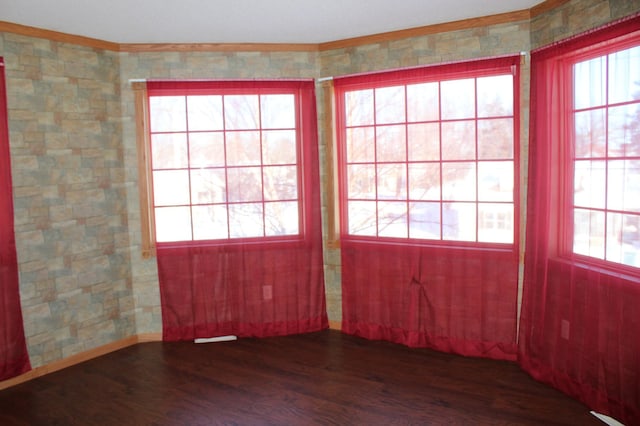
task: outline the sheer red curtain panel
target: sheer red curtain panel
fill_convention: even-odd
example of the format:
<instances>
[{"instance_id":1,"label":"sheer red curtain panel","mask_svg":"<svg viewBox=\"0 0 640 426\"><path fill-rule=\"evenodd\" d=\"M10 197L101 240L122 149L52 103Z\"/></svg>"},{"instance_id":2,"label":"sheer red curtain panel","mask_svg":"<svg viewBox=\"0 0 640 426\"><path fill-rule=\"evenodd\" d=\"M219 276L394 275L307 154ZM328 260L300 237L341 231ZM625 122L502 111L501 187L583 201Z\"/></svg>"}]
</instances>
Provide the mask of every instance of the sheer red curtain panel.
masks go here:
<instances>
[{"instance_id":1,"label":"sheer red curtain panel","mask_svg":"<svg viewBox=\"0 0 640 426\"><path fill-rule=\"evenodd\" d=\"M20 297L19 292L19 280L14 228L11 169L6 96L5 70L4 59L0 57L0 200L0 263L0 380L4 380L31 370L25 339Z\"/></svg>"},{"instance_id":2,"label":"sheer red curtain panel","mask_svg":"<svg viewBox=\"0 0 640 426\"><path fill-rule=\"evenodd\" d=\"M621 263L614 263L604 250L603 238L587 239L587 250L581 248L586 244L572 234L578 230L577 213L584 188L575 184L580 163L588 160L590 164L617 161L615 133L597 133L600 126L594 117L602 117L610 130L615 126L615 96L606 95L614 81L605 76L614 69L604 65L609 54L640 44L640 18L636 16L531 52L531 111L524 289L519 338L519 363L535 378L550 384L585 403L594 410L611 416L626 424L640 424L640 270L628 266L630 259L620 258ZM576 109L584 92L595 93L588 101L598 105L586 109L592 119L587 139L592 149L585 154L578 149L581 127ZM588 230L597 230L601 223L596 217L608 215L609 232L615 224L614 218L623 215L608 205L613 201L612 194L601 198L605 209L595 208ZM576 63L594 59L591 87L574 94L574 87L585 82L573 80L577 74ZM631 119L626 155L637 156L640 139ZM623 108L637 111L637 91L625 90ZM606 182L606 178L594 180L586 189L596 193L598 186ZM605 245L609 251L620 246L616 238ZM640 56L636 54L631 65L636 71ZM637 86L639 75L629 79ZM627 164L637 164L638 158L631 158ZM634 206L635 200L627 200L626 206ZM598 197L593 197L586 203L594 203ZM600 143L609 148L600 149Z\"/></svg>"},{"instance_id":3,"label":"sheer red curtain panel","mask_svg":"<svg viewBox=\"0 0 640 426\"><path fill-rule=\"evenodd\" d=\"M150 108L157 246L157 257L162 302L163 336L165 340L186 340L227 335L263 337L316 331L328 327L325 301L320 206L320 193L314 82L306 81L201 81L189 82L151 81L147 84ZM169 116L164 106L177 100L180 106ZM179 155L166 160L157 153L161 150ZM155 98L164 96L177 97L172 100Z\"/></svg>"},{"instance_id":4,"label":"sheer red curtain panel","mask_svg":"<svg viewBox=\"0 0 640 426\"><path fill-rule=\"evenodd\" d=\"M510 360L516 360L516 303L518 283L517 227L518 207L517 170L518 96L520 59L519 55L410 69L335 78L340 171L343 332L371 339L382 339L415 347L427 347L458 354Z\"/></svg>"}]
</instances>

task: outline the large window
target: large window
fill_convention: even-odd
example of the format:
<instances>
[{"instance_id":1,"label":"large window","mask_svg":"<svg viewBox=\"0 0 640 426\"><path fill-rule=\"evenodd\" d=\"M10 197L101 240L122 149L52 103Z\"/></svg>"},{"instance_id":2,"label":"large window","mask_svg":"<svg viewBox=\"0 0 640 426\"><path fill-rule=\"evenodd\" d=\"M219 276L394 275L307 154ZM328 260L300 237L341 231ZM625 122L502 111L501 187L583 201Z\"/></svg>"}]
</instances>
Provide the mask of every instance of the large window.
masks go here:
<instances>
[{"instance_id":1,"label":"large window","mask_svg":"<svg viewBox=\"0 0 640 426\"><path fill-rule=\"evenodd\" d=\"M517 194L517 146L515 142L518 133L517 94L519 57L511 57L336 79L336 87L343 237L361 239L417 240L463 243L492 243L511 244L515 241Z\"/></svg>"},{"instance_id":2,"label":"large window","mask_svg":"<svg viewBox=\"0 0 640 426\"><path fill-rule=\"evenodd\" d=\"M303 178L301 164L303 145L301 126L301 101L295 88L300 82L265 82L218 82L148 83L148 137L152 182L152 206L155 223L155 238L156 242L217 241L266 239L281 240L303 236Z\"/></svg>"},{"instance_id":3,"label":"large window","mask_svg":"<svg viewBox=\"0 0 640 426\"><path fill-rule=\"evenodd\" d=\"M572 249L576 254L629 266L640 267L640 40L636 37L635 46L620 48L604 54L600 51L586 58L582 55L571 61L573 102L570 114L573 125L573 205L568 220L573 223Z\"/></svg>"}]
</instances>

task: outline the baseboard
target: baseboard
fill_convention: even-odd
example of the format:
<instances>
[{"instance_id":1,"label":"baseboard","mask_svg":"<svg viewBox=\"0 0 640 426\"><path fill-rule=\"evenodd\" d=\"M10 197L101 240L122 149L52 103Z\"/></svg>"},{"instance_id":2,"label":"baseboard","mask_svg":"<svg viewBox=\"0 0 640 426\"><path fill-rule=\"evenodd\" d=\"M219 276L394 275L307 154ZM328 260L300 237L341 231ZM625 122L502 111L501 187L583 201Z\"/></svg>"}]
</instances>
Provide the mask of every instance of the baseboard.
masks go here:
<instances>
[{"instance_id":1,"label":"baseboard","mask_svg":"<svg viewBox=\"0 0 640 426\"><path fill-rule=\"evenodd\" d=\"M163 339L161 333L149 333L147 334L135 335L104 345L68 357L33 369L26 373L4 381L0 381L0 390L8 388L28 381L63 369L89 360L132 345L143 342L159 341Z\"/></svg>"},{"instance_id":2,"label":"baseboard","mask_svg":"<svg viewBox=\"0 0 640 426\"><path fill-rule=\"evenodd\" d=\"M162 340L162 333L144 333L142 334L138 334L137 336L138 340L138 343L155 342L163 341Z\"/></svg>"},{"instance_id":3,"label":"baseboard","mask_svg":"<svg viewBox=\"0 0 640 426\"><path fill-rule=\"evenodd\" d=\"M329 328L333 330L341 330L341 321L329 321Z\"/></svg>"}]
</instances>

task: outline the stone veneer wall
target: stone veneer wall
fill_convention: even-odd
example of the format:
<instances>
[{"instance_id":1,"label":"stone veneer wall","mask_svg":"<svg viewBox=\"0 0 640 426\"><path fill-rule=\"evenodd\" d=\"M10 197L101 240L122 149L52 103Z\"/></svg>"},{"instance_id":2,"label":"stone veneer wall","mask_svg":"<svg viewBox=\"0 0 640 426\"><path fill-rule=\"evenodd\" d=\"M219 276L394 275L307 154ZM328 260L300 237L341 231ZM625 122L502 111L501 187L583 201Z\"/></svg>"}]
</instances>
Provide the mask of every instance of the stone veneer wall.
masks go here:
<instances>
[{"instance_id":1,"label":"stone veneer wall","mask_svg":"<svg viewBox=\"0 0 640 426\"><path fill-rule=\"evenodd\" d=\"M0 54L6 61L10 133L21 294L27 342L34 367L135 334L161 332L161 319L156 260L141 258L133 95L129 80L155 78L315 78L517 53L590 29L640 10L640 0L573 0L528 22L510 23L320 52L205 52L127 53L110 52L0 32ZM325 249L325 274L330 321L341 321L340 249ZM524 208L527 141L529 64L526 58L521 69L521 201ZM321 160L324 164L327 138L320 124L324 122L322 91L317 90ZM326 176L323 176L323 207L326 203Z\"/></svg>"},{"instance_id":2,"label":"stone veneer wall","mask_svg":"<svg viewBox=\"0 0 640 426\"><path fill-rule=\"evenodd\" d=\"M129 253L129 244L120 104L119 57L116 53L0 32L0 55L4 56L7 81L7 96L15 212L15 227L20 277L20 290L27 343L32 365L36 367L135 334Z\"/></svg>"}]
</instances>

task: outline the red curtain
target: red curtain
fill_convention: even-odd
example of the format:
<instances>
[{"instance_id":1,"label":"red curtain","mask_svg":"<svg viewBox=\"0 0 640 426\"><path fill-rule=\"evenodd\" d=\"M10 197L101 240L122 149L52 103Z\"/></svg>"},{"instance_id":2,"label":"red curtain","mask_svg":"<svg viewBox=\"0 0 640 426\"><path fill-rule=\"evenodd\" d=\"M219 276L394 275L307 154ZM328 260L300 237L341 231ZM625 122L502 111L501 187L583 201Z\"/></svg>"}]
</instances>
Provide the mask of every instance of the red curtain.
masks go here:
<instances>
[{"instance_id":1,"label":"red curtain","mask_svg":"<svg viewBox=\"0 0 640 426\"><path fill-rule=\"evenodd\" d=\"M163 335L164 340L181 340L228 335L264 337L317 331L328 327L324 288L318 151L317 146L317 121L315 105L314 83L309 81L271 83L277 85L289 84L296 86L299 102L301 145L302 195L304 215L303 238L296 241L263 242L233 242L229 244L204 244L192 243L183 247L158 242L157 255L162 305ZM171 89L172 84L165 82L148 82L149 95L156 89ZM238 82L242 86L253 83L259 88L263 83ZM198 82L200 89L210 83Z\"/></svg>"},{"instance_id":2,"label":"red curtain","mask_svg":"<svg viewBox=\"0 0 640 426\"><path fill-rule=\"evenodd\" d=\"M516 360L516 333L517 256L512 253L477 250L464 250L404 245L362 243L342 240L343 332L371 339L382 339L414 347L427 347L456 354L511 360Z\"/></svg>"},{"instance_id":3,"label":"red curtain","mask_svg":"<svg viewBox=\"0 0 640 426\"><path fill-rule=\"evenodd\" d=\"M0 381L23 373L31 369L24 334L19 291L19 282L14 229L12 187L10 160L9 140L5 86L4 61L0 57L0 203L0 266Z\"/></svg>"},{"instance_id":4,"label":"red curtain","mask_svg":"<svg viewBox=\"0 0 640 426\"><path fill-rule=\"evenodd\" d=\"M583 402L595 410L612 416L626 424L640 424L640 281L637 275L626 275L589 265L568 254L558 252L566 235L558 214L564 201L572 196L571 178L561 174L570 165L562 145L570 137L566 102L571 102L571 69L561 61L568 54L640 30L640 19L636 17L531 53L531 115L526 246L523 305L521 316L519 340L519 359L523 368L535 378L550 384ZM605 44L600 46L606 52L609 47Z\"/></svg>"},{"instance_id":5,"label":"red curtain","mask_svg":"<svg viewBox=\"0 0 640 426\"><path fill-rule=\"evenodd\" d=\"M414 347L427 347L446 352L497 359L515 360L517 356L516 331L518 272L517 246L490 247L473 244L465 246L445 242L430 245L413 240L395 241L387 239L367 240L351 237L344 228L341 237L343 332L371 339L381 339ZM343 77L334 81L338 91L344 87L365 89L391 85L390 81L409 82L438 81L444 75L449 79L455 78L478 77L501 70L506 73L514 72L517 87L517 68L520 58L511 56L374 74ZM343 199L343 224L345 219ZM518 105L516 90L514 96Z\"/></svg>"}]
</instances>

